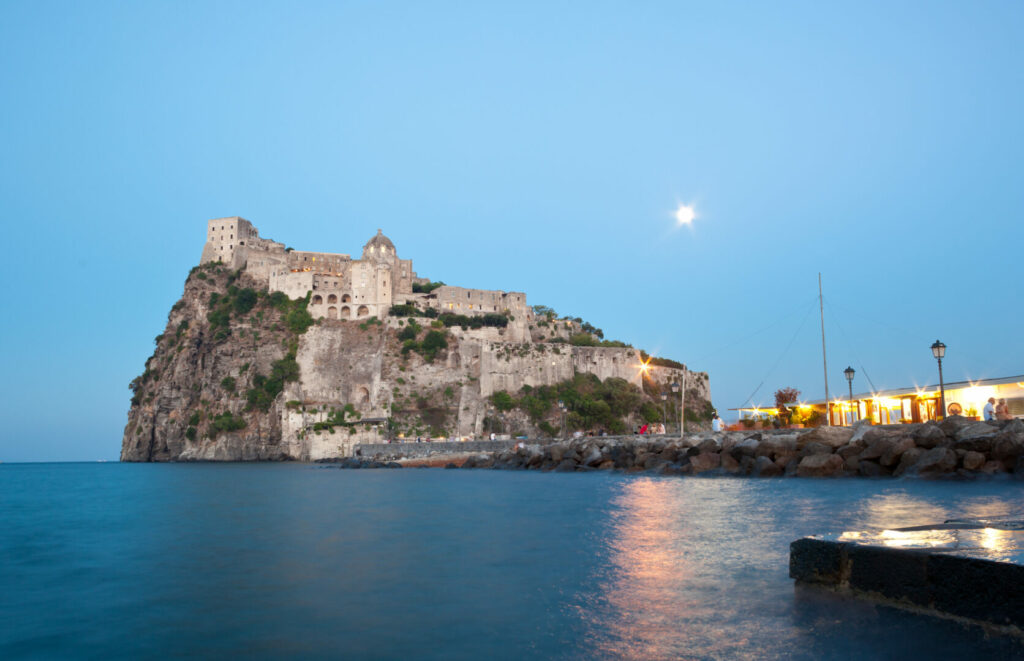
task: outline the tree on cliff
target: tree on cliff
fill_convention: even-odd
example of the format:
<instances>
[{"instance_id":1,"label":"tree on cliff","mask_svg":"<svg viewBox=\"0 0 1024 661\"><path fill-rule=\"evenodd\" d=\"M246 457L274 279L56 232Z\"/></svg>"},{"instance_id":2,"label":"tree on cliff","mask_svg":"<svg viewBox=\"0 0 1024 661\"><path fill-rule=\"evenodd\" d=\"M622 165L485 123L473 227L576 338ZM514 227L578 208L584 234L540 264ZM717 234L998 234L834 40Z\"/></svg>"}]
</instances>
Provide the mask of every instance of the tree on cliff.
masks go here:
<instances>
[{"instance_id":1,"label":"tree on cliff","mask_svg":"<svg viewBox=\"0 0 1024 661\"><path fill-rule=\"evenodd\" d=\"M801 393L797 389L790 387L778 389L774 394L775 400L775 405L778 412L778 418L781 423L785 424L789 424L789 420L791 412L785 405L797 402Z\"/></svg>"}]
</instances>

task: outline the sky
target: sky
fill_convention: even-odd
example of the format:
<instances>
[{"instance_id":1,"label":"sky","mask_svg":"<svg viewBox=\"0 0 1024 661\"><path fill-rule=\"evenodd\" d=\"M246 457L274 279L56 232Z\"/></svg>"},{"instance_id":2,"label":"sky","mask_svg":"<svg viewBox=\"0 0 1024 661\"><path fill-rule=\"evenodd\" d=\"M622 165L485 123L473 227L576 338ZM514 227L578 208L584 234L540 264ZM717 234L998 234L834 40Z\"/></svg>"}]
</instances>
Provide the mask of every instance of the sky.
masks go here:
<instances>
[{"instance_id":1,"label":"sky","mask_svg":"<svg viewBox=\"0 0 1024 661\"><path fill-rule=\"evenodd\" d=\"M771 403L775 389L795 386L808 400L824 396L817 284L822 273L830 391L845 393L844 367L856 368L855 392L938 382L930 345L939 338L948 346L944 369L947 381L1024 374L1019 253L1024 245L1024 49L1024 4L1017 2L453 2L0 2L0 217L6 242L0 347L0 462L117 459L130 398L128 384L142 369L192 266L199 263L207 219L240 214L267 236L295 248L355 254L380 227L421 276L460 286L527 292L528 300L589 321L617 339L708 373L717 409ZM698 216L690 227L677 227L672 214L679 204L693 204Z\"/></svg>"}]
</instances>

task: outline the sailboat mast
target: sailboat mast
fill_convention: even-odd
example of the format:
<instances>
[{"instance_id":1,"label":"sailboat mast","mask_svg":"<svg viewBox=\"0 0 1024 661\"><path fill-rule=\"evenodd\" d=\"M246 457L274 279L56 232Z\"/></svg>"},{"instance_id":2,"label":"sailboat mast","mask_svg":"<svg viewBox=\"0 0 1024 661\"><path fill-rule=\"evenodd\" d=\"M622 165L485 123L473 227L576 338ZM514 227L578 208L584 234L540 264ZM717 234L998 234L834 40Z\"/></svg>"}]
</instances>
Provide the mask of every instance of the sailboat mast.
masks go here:
<instances>
[{"instance_id":1,"label":"sailboat mast","mask_svg":"<svg viewBox=\"0 0 1024 661\"><path fill-rule=\"evenodd\" d=\"M830 398L829 394L828 383L827 363L823 309L823 302L821 272L818 273L819 294L819 308L821 321L822 343L823 360L825 391L825 402L826 418L825 425L830 427L831 419L829 405Z\"/></svg>"}]
</instances>

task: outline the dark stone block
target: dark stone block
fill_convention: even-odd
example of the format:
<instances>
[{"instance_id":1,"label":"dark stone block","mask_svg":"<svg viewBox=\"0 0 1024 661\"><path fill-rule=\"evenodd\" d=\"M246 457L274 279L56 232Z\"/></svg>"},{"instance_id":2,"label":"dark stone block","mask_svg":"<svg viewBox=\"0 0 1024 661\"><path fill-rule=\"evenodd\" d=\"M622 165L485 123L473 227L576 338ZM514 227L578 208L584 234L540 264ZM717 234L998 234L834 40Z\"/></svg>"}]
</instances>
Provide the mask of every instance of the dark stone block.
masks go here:
<instances>
[{"instance_id":1,"label":"dark stone block","mask_svg":"<svg viewBox=\"0 0 1024 661\"><path fill-rule=\"evenodd\" d=\"M1002 625L1024 626L1024 566L981 559L935 554L928 559L928 585L933 597L934 607L943 612Z\"/></svg>"},{"instance_id":2,"label":"dark stone block","mask_svg":"<svg viewBox=\"0 0 1024 661\"><path fill-rule=\"evenodd\" d=\"M856 590L878 593L888 598L896 600L907 600L916 605L927 607L931 605L927 568L928 554L924 552L865 546L851 545L848 551L849 567L849 588Z\"/></svg>"},{"instance_id":3,"label":"dark stone block","mask_svg":"<svg viewBox=\"0 0 1024 661\"><path fill-rule=\"evenodd\" d=\"M789 576L801 582L831 585L841 584L843 571L844 544L810 538L804 538L791 542Z\"/></svg>"}]
</instances>

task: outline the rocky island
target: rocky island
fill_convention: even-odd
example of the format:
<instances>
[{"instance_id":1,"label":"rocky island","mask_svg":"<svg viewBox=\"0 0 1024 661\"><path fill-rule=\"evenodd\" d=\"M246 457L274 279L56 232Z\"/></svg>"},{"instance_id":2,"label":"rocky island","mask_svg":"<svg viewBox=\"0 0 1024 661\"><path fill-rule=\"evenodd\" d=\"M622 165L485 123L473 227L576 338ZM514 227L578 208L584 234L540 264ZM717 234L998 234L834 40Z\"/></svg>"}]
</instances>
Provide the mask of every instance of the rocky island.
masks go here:
<instances>
[{"instance_id":1,"label":"rocky island","mask_svg":"<svg viewBox=\"0 0 1024 661\"><path fill-rule=\"evenodd\" d=\"M174 304L143 373L131 383L132 398L120 454L123 461L232 461L341 459L353 455L355 446L391 439L425 437L463 439L495 434L549 438L570 430L616 434L640 424L680 419L678 396L660 397L674 384L684 383L687 425L705 429L711 416L709 377L671 360L651 357L624 343L604 340L602 331L579 318L561 318L548 307L527 305L525 293L461 288L416 276L410 260L399 259L394 244L379 230L364 246L359 260L347 254L299 251L261 236L247 220L236 217L209 220L200 263L188 274L181 299Z\"/></svg>"}]
</instances>

